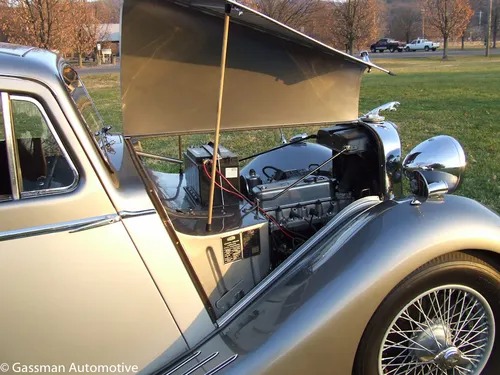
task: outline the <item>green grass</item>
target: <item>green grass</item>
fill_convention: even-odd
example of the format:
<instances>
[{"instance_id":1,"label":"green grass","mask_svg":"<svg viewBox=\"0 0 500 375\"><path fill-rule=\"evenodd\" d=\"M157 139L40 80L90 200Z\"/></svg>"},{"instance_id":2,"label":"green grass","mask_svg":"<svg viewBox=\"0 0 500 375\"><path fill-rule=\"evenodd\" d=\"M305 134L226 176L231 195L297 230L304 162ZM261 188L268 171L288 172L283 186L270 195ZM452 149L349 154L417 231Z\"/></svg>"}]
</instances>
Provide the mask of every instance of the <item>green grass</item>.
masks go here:
<instances>
[{"instance_id":1,"label":"green grass","mask_svg":"<svg viewBox=\"0 0 500 375\"><path fill-rule=\"evenodd\" d=\"M457 194L474 198L500 212L500 56L487 59L475 55L443 61L438 57L407 59L379 60L379 64L397 73L396 78L373 70L363 78L360 102L360 114L389 101L400 101L399 111L387 115L388 119L398 123L400 130L404 155L420 142L435 135L446 134L456 137L465 148L468 159L468 166L464 182ZM113 124L116 130L121 130L119 79L118 73L94 76L83 76L84 80L106 123ZM237 150L241 156L279 145L279 130L264 131L253 131L223 134L221 141L227 148ZM145 139L142 143L146 151L177 157L177 138ZM195 135L182 137L183 146L209 141L210 136ZM305 131L312 132L315 128L284 129L287 138L297 133Z\"/></svg>"}]
</instances>

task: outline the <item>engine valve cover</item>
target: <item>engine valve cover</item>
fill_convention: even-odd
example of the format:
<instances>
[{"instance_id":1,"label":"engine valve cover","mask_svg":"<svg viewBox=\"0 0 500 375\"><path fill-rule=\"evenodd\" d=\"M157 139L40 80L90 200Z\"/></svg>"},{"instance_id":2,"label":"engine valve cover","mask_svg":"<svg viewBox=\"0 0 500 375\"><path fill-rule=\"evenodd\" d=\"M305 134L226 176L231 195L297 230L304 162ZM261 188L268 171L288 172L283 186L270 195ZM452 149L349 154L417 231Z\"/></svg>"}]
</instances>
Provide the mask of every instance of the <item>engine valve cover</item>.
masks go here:
<instances>
[{"instance_id":1,"label":"engine valve cover","mask_svg":"<svg viewBox=\"0 0 500 375\"><path fill-rule=\"evenodd\" d=\"M261 206L265 211L269 210L294 206L298 204L302 205L319 201L330 201L335 194L335 187L337 183L335 179L322 176L310 176L277 198L271 200L271 198L282 192L286 188L293 184L298 179L288 179L261 185L254 187L252 193L261 202Z\"/></svg>"}]
</instances>

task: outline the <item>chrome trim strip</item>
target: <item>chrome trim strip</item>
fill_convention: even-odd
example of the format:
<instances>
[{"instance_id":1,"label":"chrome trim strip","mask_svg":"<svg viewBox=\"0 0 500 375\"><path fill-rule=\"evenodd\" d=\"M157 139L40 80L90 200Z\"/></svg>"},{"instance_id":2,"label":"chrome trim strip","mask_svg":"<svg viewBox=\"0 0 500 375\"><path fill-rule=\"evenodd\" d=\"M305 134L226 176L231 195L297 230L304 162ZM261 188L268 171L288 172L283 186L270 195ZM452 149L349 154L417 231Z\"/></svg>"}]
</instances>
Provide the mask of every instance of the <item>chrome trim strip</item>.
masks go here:
<instances>
[{"instance_id":1,"label":"chrome trim strip","mask_svg":"<svg viewBox=\"0 0 500 375\"><path fill-rule=\"evenodd\" d=\"M244 297L229 310L229 311L216 321L217 325L221 327L225 325L262 293L284 273L297 261L305 254L313 248L322 238L322 234L330 230L339 224L345 219L354 214L368 209L382 202L378 196L366 196L352 203L341 211L313 236L301 247L290 256Z\"/></svg>"},{"instance_id":2,"label":"chrome trim strip","mask_svg":"<svg viewBox=\"0 0 500 375\"><path fill-rule=\"evenodd\" d=\"M72 233L82 230L87 229L89 225L94 225L98 223L102 223L100 226L113 223L119 221L120 217L115 214L108 215L72 221L35 227L23 229L8 231L0 233L0 242L3 241L34 236L54 233L68 231Z\"/></svg>"},{"instance_id":3,"label":"chrome trim strip","mask_svg":"<svg viewBox=\"0 0 500 375\"><path fill-rule=\"evenodd\" d=\"M111 224L118 222L122 219L119 215L110 215L110 216L103 219L102 220L98 220L88 224L81 226L78 228L69 231L69 233L74 233L91 229Z\"/></svg>"},{"instance_id":4,"label":"chrome trim strip","mask_svg":"<svg viewBox=\"0 0 500 375\"><path fill-rule=\"evenodd\" d=\"M219 371L237 359L238 355L239 354L234 354L234 355L230 357L224 361L208 372L204 375L212 375Z\"/></svg>"},{"instance_id":5,"label":"chrome trim strip","mask_svg":"<svg viewBox=\"0 0 500 375\"><path fill-rule=\"evenodd\" d=\"M3 118L5 133L5 137L7 153L8 164L10 176L12 195L13 200L20 200L20 190L18 170L16 164L16 154L17 154L14 130L12 123L12 115L9 94L2 92L1 95L1 104L3 111Z\"/></svg>"},{"instance_id":6,"label":"chrome trim strip","mask_svg":"<svg viewBox=\"0 0 500 375\"><path fill-rule=\"evenodd\" d=\"M182 367L200 354L201 354L201 351L196 351L194 354L187 358L182 362L169 371L165 373L162 373L162 375L170 375Z\"/></svg>"},{"instance_id":7,"label":"chrome trim strip","mask_svg":"<svg viewBox=\"0 0 500 375\"><path fill-rule=\"evenodd\" d=\"M121 211L118 213L121 217L123 219L142 216L149 215L157 213L158 212L154 209L146 209L148 210L133 211L129 211L125 210Z\"/></svg>"},{"instance_id":8,"label":"chrome trim strip","mask_svg":"<svg viewBox=\"0 0 500 375\"><path fill-rule=\"evenodd\" d=\"M219 354L218 352L214 352L214 353L207 357L203 360L182 374L183 375L189 375L191 374L204 365L210 361L214 358Z\"/></svg>"},{"instance_id":9,"label":"chrome trim strip","mask_svg":"<svg viewBox=\"0 0 500 375\"><path fill-rule=\"evenodd\" d=\"M28 102L33 104L37 107L41 114L57 144L71 169L74 177L73 182L71 185L64 187L48 189L37 190L25 192L21 192L21 198L27 198L36 197L64 193L72 191L77 187L79 180L79 174L73 162L65 148L54 127L43 107L39 102L31 97L13 95L9 98L12 100Z\"/></svg>"}]
</instances>

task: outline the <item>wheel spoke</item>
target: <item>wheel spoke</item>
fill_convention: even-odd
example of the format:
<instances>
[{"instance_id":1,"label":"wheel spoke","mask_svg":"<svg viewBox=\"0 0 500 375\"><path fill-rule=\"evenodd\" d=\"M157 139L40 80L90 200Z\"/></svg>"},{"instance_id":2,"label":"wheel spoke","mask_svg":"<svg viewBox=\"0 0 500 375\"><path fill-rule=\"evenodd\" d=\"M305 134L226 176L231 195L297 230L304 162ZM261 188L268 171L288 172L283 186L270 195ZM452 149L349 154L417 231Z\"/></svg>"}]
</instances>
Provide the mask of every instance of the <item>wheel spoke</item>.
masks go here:
<instances>
[{"instance_id":1,"label":"wheel spoke","mask_svg":"<svg viewBox=\"0 0 500 375\"><path fill-rule=\"evenodd\" d=\"M468 374L464 372L457 366L453 368L455 369L453 370L457 370L457 372L461 375L466 375Z\"/></svg>"},{"instance_id":2,"label":"wheel spoke","mask_svg":"<svg viewBox=\"0 0 500 375\"><path fill-rule=\"evenodd\" d=\"M466 302L467 293L464 292L463 295L464 293L462 300L462 306L460 307L460 311L458 314L459 318L457 323L456 321L455 324L459 324L460 323L460 319L462 315L462 312L464 308L465 300ZM455 308L457 307L458 303L455 304L452 316L452 320L454 320L453 319L455 315ZM454 321L450 321L450 326L454 323L452 322Z\"/></svg>"},{"instance_id":3,"label":"wheel spoke","mask_svg":"<svg viewBox=\"0 0 500 375\"><path fill-rule=\"evenodd\" d=\"M433 308L436 318L440 320L441 324L445 325L441 309L441 305L440 305L438 296L437 295L436 291L435 291L429 295L429 299ZM437 306L435 308L434 304L434 300L435 301ZM431 297L433 296L434 298Z\"/></svg>"},{"instance_id":4,"label":"wheel spoke","mask_svg":"<svg viewBox=\"0 0 500 375\"><path fill-rule=\"evenodd\" d=\"M477 305L478 301L476 300L475 299L474 303L473 307L472 307L467 315L467 317L463 320L462 324L458 330L456 332L457 337L462 331L466 324L470 322L469 319L470 315L472 312L474 307Z\"/></svg>"},{"instance_id":5,"label":"wheel spoke","mask_svg":"<svg viewBox=\"0 0 500 375\"><path fill-rule=\"evenodd\" d=\"M420 302L420 300L417 301L418 306L417 308L423 312L428 328L432 327L432 323L429 319L427 315L424 313L423 308ZM441 345L434 334L432 329L430 329L430 330L432 337L437 345L439 349L441 349Z\"/></svg>"},{"instance_id":6,"label":"wheel spoke","mask_svg":"<svg viewBox=\"0 0 500 375\"><path fill-rule=\"evenodd\" d=\"M396 375L399 370L402 366L405 366L405 362L404 362L407 358L411 358L411 356L412 355L408 354L407 355L398 366L398 367L387 372L385 372L385 375L389 375L393 373L394 371L394 374L392 375ZM383 367L383 370L385 370L385 367Z\"/></svg>"},{"instance_id":7,"label":"wheel spoke","mask_svg":"<svg viewBox=\"0 0 500 375\"><path fill-rule=\"evenodd\" d=\"M488 327L486 327L479 331L469 331L463 338L457 339L457 346L459 347L468 345L469 341L474 342L476 342L471 340L475 339L478 335L484 334L482 333L488 332ZM470 335L474 332L476 333L472 336ZM461 344L459 346L458 344L459 340ZM486 339L488 338L483 338Z\"/></svg>"},{"instance_id":8,"label":"wheel spoke","mask_svg":"<svg viewBox=\"0 0 500 375\"><path fill-rule=\"evenodd\" d=\"M455 289L449 289L450 292L448 298L448 307L446 311L445 310L445 315L447 315L446 324L450 325L449 324L451 323L450 318L451 303L452 297L454 290ZM445 307L444 305L443 307ZM446 294L446 291L445 292ZM445 304L446 306L446 303Z\"/></svg>"},{"instance_id":9,"label":"wheel spoke","mask_svg":"<svg viewBox=\"0 0 500 375\"><path fill-rule=\"evenodd\" d=\"M462 366L458 365L455 368L465 371L468 373L473 373L473 371Z\"/></svg>"},{"instance_id":10,"label":"wheel spoke","mask_svg":"<svg viewBox=\"0 0 500 375\"><path fill-rule=\"evenodd\" d=\"M394 333L398 334L404 338L405 338L405 341L408 341L416 345L422 349L430 353L430 354L434 354L432 351L427 348L416 341L403 334L398 331L394 331ZM398 328L397 323L394 323L395 327Z\"/></svg>"},{"instance_id":11,"label":"wheel spoke","mask_svg":"<svg viewBox=\"0 0 500 375\"><path fill-rule=\"evenodd\" d=\"M475 347L466 351L463 351L462 354L466 354L472 351L475 351L480 350L484 351L484 346L485 348L486 344L480 345L482 346L478 346L471 344L470 345L470 346L474 346Z\"/></svg>"},{"instance_id":12,"label":"wheel spoke","mask_svg":"<svg viewBox=\"0 0 500 375\"><path fill-rule=\"evenodd\" d=\"M386 332L379 351L379 375L479 375L488 359L492 351L491 333L496 328L493 313L487 302L479 293L467 286L459 285L445 285L430 290L417 296L412 300L396 315L392 323ZM462 358L456 365L449 361L453 358L447 355L458 349Z\"/></svg>"}]
</instances>

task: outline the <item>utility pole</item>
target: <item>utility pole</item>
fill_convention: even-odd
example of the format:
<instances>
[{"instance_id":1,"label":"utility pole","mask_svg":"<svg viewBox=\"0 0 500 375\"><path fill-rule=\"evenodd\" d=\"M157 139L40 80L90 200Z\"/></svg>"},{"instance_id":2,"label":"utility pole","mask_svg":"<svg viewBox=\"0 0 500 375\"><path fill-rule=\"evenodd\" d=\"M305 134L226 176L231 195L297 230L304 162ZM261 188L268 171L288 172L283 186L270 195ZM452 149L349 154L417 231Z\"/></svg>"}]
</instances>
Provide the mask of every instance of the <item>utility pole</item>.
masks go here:
<instances>
[{"instance_id":1,"label":"utility pole","mask_svg":"<svg viewBox=\"0 0 500 375\"><path fill-rule=\"evenodd\" d=\"M489 57L490 55L490 47L492 20L493 0L489 0L489 7L488 22L487 31L486 36L487 34L486 41L486 57Z\"/></svg>"},{"instance_id":2,"label":"utility pole","mask_svg":"<svg viewBox=\"0 0 500 375\"><path fill-rule=\"evenodd\" d=\"M483 25L482 24L482 12L480 9L479 14L479 26Z\"/></svg>"}]
</instances>

